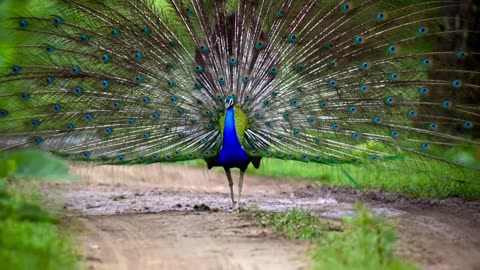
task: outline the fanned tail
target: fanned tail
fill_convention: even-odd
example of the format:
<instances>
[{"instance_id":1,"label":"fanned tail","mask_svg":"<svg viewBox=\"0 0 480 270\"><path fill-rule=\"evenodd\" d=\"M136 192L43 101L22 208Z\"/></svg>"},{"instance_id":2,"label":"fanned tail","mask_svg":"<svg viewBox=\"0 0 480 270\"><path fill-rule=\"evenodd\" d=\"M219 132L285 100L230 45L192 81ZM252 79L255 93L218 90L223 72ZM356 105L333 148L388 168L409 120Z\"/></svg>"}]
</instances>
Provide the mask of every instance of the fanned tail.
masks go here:
<instances>
[{"instance_id":1,"label":"fanned tail","mask_svg":"<svg viewBox=\"0 0 480 270\"><path fill-rule=\"evenodd\" d=\"M19 56L1 79L0 84L7 92L1 96L2 117L0 125L3 147L38 145L42 148L71 158L109 162L139 162L161 160L177 160L198 158L211 150L210 156L219 148L218 133L212 120L222 102L213 98L215 92L202 87L206 83L197 82L198 72L194 65L195 53L192 41L183 37L182 29L175 29L179 22L168 19L173 10L172 6L165 7L165 11L160 11L149 1L59 1L62 16L13 18L18 30L29 32L28 44L19 45Z\"/></svg>"},{"instance_id":2,"label":"fanned tail","mask_svg":"<svg viewBox=\"0 0 480 270\"><path fill-rule=\"evenodd\" d=\"M465 67L464 62L478 60L479 53L466 48L440 50L437 41L451 42L460 35L478 35L476 31L449 28L444 26L459 20L445 11L460 6L459 1L367 1L267 0L165 1L158 4L147 1L64 0L55 2L59 12L46 17L20 16L11 20L13 27L30 35L18 48L18 55L0 78L0 149L36 146L69 158L116 164L172 161L215 157L221 147L222 137L220 121L224 113L224 99L231 95L247 117L247 127L241 144L251 157L268 157L331 164L369 164L461 180L479 180L480 166L475 158L462 158L459 153L470 153L479 150L480 108L478 104L480 93L479 71Z\"/></svg>"}]
</instances>

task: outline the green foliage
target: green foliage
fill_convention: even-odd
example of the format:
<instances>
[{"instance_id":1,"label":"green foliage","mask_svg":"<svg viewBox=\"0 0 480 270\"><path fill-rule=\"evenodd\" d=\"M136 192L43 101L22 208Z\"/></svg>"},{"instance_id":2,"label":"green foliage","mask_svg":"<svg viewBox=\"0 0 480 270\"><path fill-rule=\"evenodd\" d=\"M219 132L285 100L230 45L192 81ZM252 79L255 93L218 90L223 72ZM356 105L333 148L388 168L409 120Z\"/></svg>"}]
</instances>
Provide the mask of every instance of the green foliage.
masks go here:
<instances>
[{"instance_id":1,"label":"green foliage","mask_svg":"<svg viewBox=\"0 0 480 270\"><path fill-rule=\"evenodd\" d=\"M52 156L40 151L22 151L20 152L11 152L13 153L4 152L0 153L0 178L13 177L17 179L45 179L49 180L70 178L68 174L68 165L64 162L54 158Z\"/></svg>"},{"instance_id":2,"label":"green foliage","mask_svg":"<svg viewBox=\"0 0 480 270\"><path fill-rule=\"evenodd\" d=\"M46 222L41 222L23 221L12 218L9 218L0 220L0 269L31 270L45 270L76 269L77 259L71 246L71 242L60 233L56 225Z\"/></svg>"},{"instance_id":3,"label":"green foliage","mask_svg":"<svg viewBox=\"0 0 480 270\"><path fill-rule=\"evenodd\" d=\"M10 219L20 221L41 222L54 223L58 223L57 219L47 212L41 209L41 207L33 203L27 202L14 196L13 197L8 193L4 191L0 190L0 220Z\"/></svg>"},{"instance_id":4,"label":"green foliage","mask_svg":"<svg viewBox=\"0 0 480 270\"><path fill-rule=\"evenodd\" d=\"M403 262L394 256L393 248L397 238L391 225L382 217L374 215L361 205L356 205L356 214L352 217L345 217L342 225L330 220L321 219L309 213L295 209L287 212L277 213L262 211L257 208L250 208L244 212L247 216L256 220L263 226L271 228L275 232L283 235L291 239L299 239L308 240L316 243L316 247L312 250L312 269L325 269L348 270L354 269L377 270L409 270L418 268L410 263Z\"/></svg>"},{"instance_id":5,"label":"green foliage","mask_svg":"<svg viewBox=\"0 0 480 270\"><path fill-rule=\"evenodd\" d=\"M23 152L5 153L0 153L0 269L31 270L78 269L77 257L70 241L58 228L59 219L55 216L41 207L42 200L38 190L33 189L32 183L22 183L17 180L32 179L58 179L67 177L68 168L65 163L55 159L50 155L36 151L21 151Z\"/></svg>"}]
</instances>

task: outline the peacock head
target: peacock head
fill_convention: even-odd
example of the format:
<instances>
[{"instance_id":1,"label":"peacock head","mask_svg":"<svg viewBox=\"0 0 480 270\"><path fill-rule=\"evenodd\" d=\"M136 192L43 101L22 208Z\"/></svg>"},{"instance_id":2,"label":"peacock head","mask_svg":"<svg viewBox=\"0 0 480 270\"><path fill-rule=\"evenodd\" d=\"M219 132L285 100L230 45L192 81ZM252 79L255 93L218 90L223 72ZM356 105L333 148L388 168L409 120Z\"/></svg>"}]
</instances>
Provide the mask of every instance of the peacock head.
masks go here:
<instances>
[{"instance_id":1,"label":"peacock head","mask_svg":"<svg viewBox=\"0 0 480 270\"><path fill-rule=\"evenodd\" d=\"M228 96L225 100L225 109L228 109L233 106L235 98L235 96Z\"/></svg>"}]
</instances>

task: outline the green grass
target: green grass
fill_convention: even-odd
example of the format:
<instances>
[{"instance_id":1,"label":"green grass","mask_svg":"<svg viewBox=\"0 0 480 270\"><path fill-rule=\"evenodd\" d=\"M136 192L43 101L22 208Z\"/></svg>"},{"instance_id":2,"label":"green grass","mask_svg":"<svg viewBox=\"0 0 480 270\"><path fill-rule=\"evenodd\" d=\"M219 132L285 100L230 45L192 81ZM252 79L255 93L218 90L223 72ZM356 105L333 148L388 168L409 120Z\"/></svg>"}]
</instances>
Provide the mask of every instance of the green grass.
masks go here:
<instances>
[{"instance_id":1,"label":"green grass","mask_svg":"<svg viewBox=\"0 0 480 270\"><path fill-rule=\"evenodd\" d=\"M269 159L262 162L262 166L258 171L250 170L249 173L272 177L284 177L308 179L319 181L323 184L330 186L350 186L361 189L374 189L379 188L388 191L421 198L436 198L459 197L467 199L480 199L480 182L466 182L443 178L442 176L459 174L453 169L439 167L439 173L430 175L421 173L415 173L414 170L401 170L405 164L397 168L394 161L390 167L377 167L371 164L355 165L340 165L332 166L319 164Z\"/></svg>"},{"instance_id":2,"label":"green grass","mask_svg":"<svg viewBox=\"0 0 480 270\"><path fill-rule=\"evenodd\" d=\"M3 181L0 181L3 186L3 192L0 188L0 269L31 270L57 270L62 269L71 270L78 269L78 263L79 259L75 252L71 239L67 237L65 232L60 229L59 217L56 216L42 209L39 202L41 199L37 192L29 186L20 188L14 184L7 184Z\"/></svg>"},{"instance_id":3,"label":"green grass","mask_svg":"<svg viewBox=\"0 0 480 270\"><path fill-rule=\"evenodd\" d=\"M58 229L57 225L45 222L35 222L9 218L0 221L0 269L33 270L55 270L64 269L69 270L78 269L77 262L78 259L74 252L70 240L63 235Z\"/></svg>"},{"instance_id":4,"label":"green grass","mask_svg":"<svg viewBox=\"0 0 480 270\"><path fill-rule=\"evenodd\" d=\"M361 270L408 270L419 269L413 263L405 262L394 256L393 249L397 238L391 225L382 217L373 214L360 205L356 205L356 216L345 218L341 224L331 220L321 219L309 213L294 209L288 212L278 213L262 211L257 208L252 208L245 210L244 215L257 221L260 225L271 228L275 232L281 234L290 239L301 239L311 241L317 245L311 250L312 269Z\"/></svg>"},{"instance_id":5,"label":"green grass","mask_svg":"<svg viewBox=\"0 0 480 270\"><path fill-rule=\"evenodd\" d=\"M274 159L263 159L260 168L257 170L250 166L246 173L250 174L278 178L307 179L315 181L322 185L331 186L348 186L362 190L375 189L382 189L386 191L392 192L419 198L437 198L460 197L469 200L476 200L480 199L480 181L471 182L448 179L448 176L456 177L461 180L464 176L461 171L442 165L435 166L433 162L425 162L433 172L428 174L417 172L413 169L417 165L410 161L410 168L408 168L409 164L404 160L395 161L377 166L374 164L355 164L331 165ZM201 160L185 163L185 164L197 166L205 166L205 162ZM470 175L470 179L474 179L480 180L480 173L477 177ZM216 168L220 172L224 170L220 168Z\"/></svg>"},{"instance_id":6,"label":"green grass","mask_svg":"<svg viewBox=\"0 0 480 270\"><path fill-rule=\"evenodd\" d=\"M38 182L25 182L20 180L31 179L52 179L66 174L66 165L59 161L43 153L27 151L29 152L5 153L0 154L0 182L0 269L31 270L74 270L79 268L79 259L75 252L72 242L60 225L60 217L45 210L40 206L45 204L39 188ZM61 209L59 205L54 211L61 214Z\"/></svg>"},{"instance_id":7,"label":"green grass","mask_svg":"<svg viewBox=\"0 0 480 270\"><path fill-rule=\"evenodd\" d=\"M271 212L259 210L258 207L251 207L240 212L250 218L254 218L261 226L272 228L273 232L283 235L289 239L316 240L321 239L327 232L336 231L344 231L344 226L338 222L326 219L321 219L307 212L295 209L285 212Z\"/></svg>"}]
</instances>

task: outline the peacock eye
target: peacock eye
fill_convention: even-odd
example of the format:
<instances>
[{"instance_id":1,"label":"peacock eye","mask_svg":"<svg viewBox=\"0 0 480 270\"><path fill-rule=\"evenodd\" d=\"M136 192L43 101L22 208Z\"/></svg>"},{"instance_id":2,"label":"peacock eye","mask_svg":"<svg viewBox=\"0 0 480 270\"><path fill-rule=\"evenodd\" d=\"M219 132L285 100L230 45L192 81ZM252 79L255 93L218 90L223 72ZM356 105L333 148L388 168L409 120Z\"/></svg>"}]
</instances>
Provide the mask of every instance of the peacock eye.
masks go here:
<instances>
[{"instance_id":1,"label":"peacock eye","mask_svg":"<svg viewBox=\"0 0 480 270\"><path fill-rule=\"evenodd\" d=\"M150 29L147 27L145 27L141 29L141 33L145 35L151 34L150 33Z\"/></svg>"},{"instance_id":2,"label":"peacock eye","mask_svg":"<svg viewBox=\"0 0 480 270\"><path fill-rule=\"evenodd\" d=\"M58 25L62 24L62 19L60 17L56 17L55 19L54 17L54 24Z\"/></svg>"},{"instance_id":3,"label":"peacock eye","mask_svg":"<svg viewBox=\"0 0 480 270\"><path fill-rule=\"evenodd\" d=\"M292 43L296 42L297 38L298 37L294 34L290 34L289 39L290 42Z\"/></svg>"},{"instance_id":4,"label":"peacock eye","mask_svg":"<svg viewBox=\"0 0 480 270\"><path fill-rule=\"evenodd\" d=\"M107 63L108 62L110 61L110 56L106 54L105 53L102 57L103 62Z\"/></svg>"},{"instance_id":5,"label":"peacock eye","mask_svg":"<svg viewBox=\"0 0 480 270\"><path fill-rule=\"evenodd\" d=\"M269 69L269 73L273 75L274 75L278 72L277 71L276 67L272 67Z\"/></svg>"},{"instance_id":6,"label":"peacock eye","mask_svg":"<svg viewBox=\"0 0 480 270\"><path fill-rule=\"evenodd\" d=\"M20 73L21 69L22 68L18 66L14 66L12 69L13 73L17 73L16 74Z\"/></svg>"},{"instance_id":7,"label":"peacock eye","mask_svg":"<svg viewBox=\"0 0 480 270\"><path fill-rule=\"evenodd\" d=\"M257 42L255 47L257 50L261 50L264 49L264 43L262 42Z\"/></svg>"},{"instance_id":8,"label":"peacock eye","mask_svg":"<svg viewBox=\"0 0 480 270\"><path fill-rule=\"evenodd\" d=\"M20 20L19 24L20 28L24 29L25 28L28 26L27 22L24 20Z\"/></svg>"}]
</instances>

